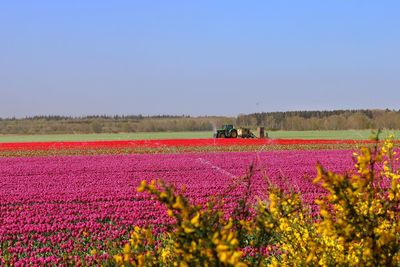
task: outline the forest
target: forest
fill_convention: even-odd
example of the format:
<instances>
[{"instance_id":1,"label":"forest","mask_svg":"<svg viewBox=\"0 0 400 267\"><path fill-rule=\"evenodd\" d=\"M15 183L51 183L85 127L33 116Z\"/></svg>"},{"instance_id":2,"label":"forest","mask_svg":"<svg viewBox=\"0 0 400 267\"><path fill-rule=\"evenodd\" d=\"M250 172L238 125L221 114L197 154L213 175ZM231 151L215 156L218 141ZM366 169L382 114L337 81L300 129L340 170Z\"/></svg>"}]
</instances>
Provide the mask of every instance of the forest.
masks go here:
<instances>
[{"instance_id":1,"label":"forest","mask_svg":"<svg viewBox=\"0 0 400 267\"><path fill-rule=\"evenodd\" d=\"M268 112L246 114L240 114L236 117L218 116L204 116L194 117L186 115L168 115L146 116L140 115L118 116L108 116L104 115L77 117L61 116L38 116L22 118L0 118L0 134L43 134L112 133L186 131L212 131L224 124L231 124L253 128L263 125L268 131L281 130L289 131L294 130L335 130L358 129L400 129L400 110L357 109L359 110L306 111Z\"/></svg>"}]
</instances>

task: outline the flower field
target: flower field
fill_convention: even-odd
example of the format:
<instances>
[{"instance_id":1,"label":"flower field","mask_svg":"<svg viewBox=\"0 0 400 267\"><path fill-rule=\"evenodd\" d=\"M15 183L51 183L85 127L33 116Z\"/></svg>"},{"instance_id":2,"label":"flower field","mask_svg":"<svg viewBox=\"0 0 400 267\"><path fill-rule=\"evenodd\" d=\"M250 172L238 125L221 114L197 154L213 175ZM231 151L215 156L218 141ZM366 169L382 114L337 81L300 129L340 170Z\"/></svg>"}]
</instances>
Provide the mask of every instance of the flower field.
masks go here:
<instances>
[{"instance_id":1,"label":"flower field","mask_svg":"<svg viewBox=\"0 0 400 267\"><path fill-rule=\"evenodd\" d=\"M321 187L311 182L316 175L316 163L319 162L328 169L342 174L354 166L352 149L320 149L327 145L338 148L354 145L354 141L310 140L262 140L198 139L194 140L122 141L111 142L31 143L0 144L0 151L4 152L0 162L0 263L7 261L17 266L24 266L28 264L65 264L71 260L77 261L81 260L90 266L99 260L109 258L110 248L118 248L129 239L129 233L137 226L152 226L155 232L163 231L165 225L171 222L164 206L147 195L135 191L142 180L160 179L179 188L185 188L184 195L194 203L203 205L214 196L223 196L225 213L229 214L244 193L245 189L240 180L249 170L249 166L253 165L254 173L251 178L251 201L266 197L266 180L285 190L300 192L304 201L313 207L315 198L327 192ZM50 151L67 151L87 151L96 150L96 155L51 156ZM125 153L121 153L127 147L134 148L136 152L144 148L163 149L162 153ZM235 152L219 152L220 147L235 147ZM101 155L106 149L118 149L109 155ZM33 154L22 153L23 157L18 157L18 152L28 151ZM286 149L267 149L278 146L286 146ZM170 150L177 147L190 148L179 150ZM9 158L5 152L13 152ZM199 150L190 150L194 147ZM186 151L192 153L180 153Z\"/></svg>"},{"instance_id":2,"label":"flower field","mask_svg":"<svg viewBox=\"0 0 400 267\"><path fill-rule=\"evenodd\" d=\"M304 139L220 139L209 138L211 139L180 139L146 140L114 141L69 142L31 142L9 143L0 143L0 157L19 157L67 155L92 155L105 154L160 153L199 152L250 151L261 151L291 150L295 149L302 150L339 149L354 149L355 146L370 144L372 141L360 140L339 140L317 139L308 140Z\"/></svg>"}]
</instances>

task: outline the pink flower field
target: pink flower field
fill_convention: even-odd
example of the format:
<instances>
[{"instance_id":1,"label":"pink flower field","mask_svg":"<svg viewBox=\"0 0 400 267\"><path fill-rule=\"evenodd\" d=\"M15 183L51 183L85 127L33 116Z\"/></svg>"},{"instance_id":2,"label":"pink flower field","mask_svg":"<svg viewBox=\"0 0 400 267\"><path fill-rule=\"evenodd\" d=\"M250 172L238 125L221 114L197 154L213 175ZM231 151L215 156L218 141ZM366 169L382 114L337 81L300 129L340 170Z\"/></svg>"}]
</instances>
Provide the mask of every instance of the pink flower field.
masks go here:
<instances>
[{"instance_id":1,"label":"pink flower field","mask_svg":"<svg viewBox=\"0 0 400 267\"><path fill-rule=\"evenodd\" d=\"M309 204L317 196L324 193L322 189L311 183L316 173L316 162L319 161L328 169L340 172L353 168L352 152L348 150L324 150L300 151L290 150L258 153L250 152L217 153L155 154L84 156L13 158L0 158L0 239L1 245L0 258L8 257L12 259L16 266L36 263L40 265L47 263L61 264L69 257L84 257L89 263L96 258L106 258L105 248L114 243L118 244L129 238L129 233L134 226L153 225L155 231L162 230L162 226L169 220L164 208L145 194L135 191L141 180L163 179L179 188L186 184L185 194L193 201L200 204L206 202L210 196L223 195L225 200L227 214L233 208L244 189L237 181L248 172L249 167L253 162L255 173L252 178L252 197L263 197L266 185L265 177L279 187L301 191Z\"/></svg>"}]
</instances>

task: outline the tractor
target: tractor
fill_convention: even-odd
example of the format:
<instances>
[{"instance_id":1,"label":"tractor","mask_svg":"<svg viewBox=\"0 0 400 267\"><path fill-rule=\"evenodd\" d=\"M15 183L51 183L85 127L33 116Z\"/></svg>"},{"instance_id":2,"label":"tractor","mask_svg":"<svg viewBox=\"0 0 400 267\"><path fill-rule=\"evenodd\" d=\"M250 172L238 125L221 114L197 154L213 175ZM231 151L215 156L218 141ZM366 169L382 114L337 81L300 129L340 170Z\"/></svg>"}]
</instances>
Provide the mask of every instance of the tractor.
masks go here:
<instances>
[{"instance_id":1,"label":"tractor","mask_svg":"<svg viewBox=\"0 0 400 267\"><path fill-rule=\"evenodd\" d=\"M214 138L257 138L257 136L248 128L240 127L236 129L233 125L229 125L224 125L223 124L222 129L218 129L214 134ZM259 127L258 130L259 134L259 138L263 138L266 137L264 131L264 127Z\"/></svg>"},{"instance_id":2,"label":"tractor","mask_svg":"<svg viewBox=\"0 0 400 267\"><path fill-rule=\"evenodd\" d=\"M236 129L232 126L234 125L224 125L223 124L222 129L218 129L214 134L214 138L237 138L238 134Z\"/></svg>"}]
</instances>

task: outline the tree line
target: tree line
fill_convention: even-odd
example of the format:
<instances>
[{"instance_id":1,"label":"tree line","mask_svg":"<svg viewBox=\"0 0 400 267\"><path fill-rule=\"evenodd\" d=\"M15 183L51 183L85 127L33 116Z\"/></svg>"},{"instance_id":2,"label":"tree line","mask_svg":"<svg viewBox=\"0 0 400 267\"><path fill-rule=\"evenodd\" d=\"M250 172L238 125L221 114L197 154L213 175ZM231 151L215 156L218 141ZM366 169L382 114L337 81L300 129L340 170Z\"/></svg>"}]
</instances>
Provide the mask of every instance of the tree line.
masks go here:
<instances>
[{"instance_id":1,"label":"tree line","mask_svg":"<svg viewBox=\"0 0 400 267\"><path fill-rule=\"evenodd\" d=\"M270 130L336 130L359 129L375 129L379 128L390 129L400 129L400 111L385 109L387 110L372 110L366 109L364 110L344 110L322 111L300 111L256 113L245 115L239 115L237 118L237 124L254 127L255 126L264 126Z\"/></svg>"},{"instance_id":2,"label":"tree line","mask_svg":"<svg viewBox=\"0 0 400 267\"><path fill-rule=\"evenodd\" d=\"M215 128L224 123L235 123L235 119L226 117L199 117L162 115L156 116L98 116L76 117L50 116L40 116L18 119L12 118L4 119L0 119L0 134L69 134L92 133L119 133L124 132L128 133L141 132L156 132L179 131L212 131L215 124Z\"/></svg>"},{"instance_id":3,"label":"tree line","mask_svg":"<svg viewBox=\"0 0 400 267\"><path fill-rule=\"evenodd\" d=\"M57 116L39 116L23 118L0 118L0 134L53 134L86 133L154 132L177 131L211 131L221 127L224 124L233 124L237 126L241 126L253 128L260 126L264 126L266 130L270 131L275 130L335 130L358 129L374 129L378 128L393 129L400 129L400 111L392 110L366 110L344 110L322 111L299 111L277 112L267 112L248 114L241 114L236 117L211 116L193 117L186 115L173 116L169 115L146 116L140 115L119 116L121 115L112 116L100 115L79 117Z\"/></svg>"}]
</instances>

